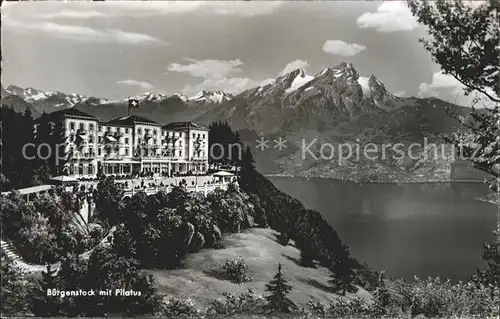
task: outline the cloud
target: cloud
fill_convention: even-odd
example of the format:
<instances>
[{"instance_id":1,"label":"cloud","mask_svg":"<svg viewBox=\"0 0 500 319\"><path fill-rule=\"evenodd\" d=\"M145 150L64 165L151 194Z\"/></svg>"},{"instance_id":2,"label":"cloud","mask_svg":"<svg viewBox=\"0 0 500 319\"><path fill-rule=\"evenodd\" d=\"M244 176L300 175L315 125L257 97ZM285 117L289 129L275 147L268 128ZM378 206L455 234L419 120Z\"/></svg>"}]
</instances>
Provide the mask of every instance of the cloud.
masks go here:
<instances>
[{"instance_id":1,"label":"cloud","mask_svg":"<svg viewBox=\"0 0 500 319\"><path fill-rule=\"evenodd\" d=\"M405 1L385 1L378 7L376 12L367 12L358 17L357 24L359 28L374 28L380 32L385 32L408 31L417 28L418 23L412 14Z\"/></svg>"},{"instance_id":2,"label":"cloud","mask_svg":"<svg viewBox=\"0 0 500 319\"><path fill-rule=\"evenodd\" d=\"M450 102L456 104L464 106L470 106L473 104L477 107L488 107L494 104L482 94L478 92L473 92L467 96L465 94L463 88L465 87L457 80L453 76L445 74L441 71L433 73L431 83L421 83L419 86L418 96L422 98L431 97L436 97ZM494 96L495 96L491 89L487 91ZM476 103L475 100L479 100Z\"/></svg>"},{"instance_id":3,"label":"cloud","mask_svg":"<svg viewBox=\"0 0 500 319\"><path fill-rule=\"evenodd\" d=\"M303 60L298 60L300 59L293 61L292 61L288 63L285 67L280 73L279 75L283 75L291 72L297 69L303 69L305 70L310 66L308 62Z\"/></svg>"},{"instance_id":4,"label":"cloud","mask_svg":"<svg viewBox=\"0 0 500 319\"><path fill-rule=\"evenodd\" d=\"M121 84L129 86L134 86L139 87L142 89L150 90L155 88L154 87L153 85L149 83L144 81L140 81L129 79L125 80L121 80L116 82L117 84Z\"/></svg>"},{"instance_id":5,"label":"cloud","mask_svg":"<svg viewBox=\"0 0 500 319\"><path fill-rule=\"evenodd\" d=\"M187 85L182 89L182 93L188 95L192 95L202 90L215 91L221 90L230 93L238 93L255 85L257 83L251 79L242 77L233 77L232 75L243 70L239 67L243 65L243 63L240 59L230 60L218 60L212 59L198 60L186 58L185 60L192 63L187 64L173 63L168 66L168 71L185 73L195 77L204 79L202 82L195 85Z\"/></svg>"},{"instance_id":6,"label":"cloud","mask_svg":"<svg viewBox=\"0 0 500 319\"><path fill-rule=\"evenodd\" d=\"M261 15L269 14L273 12L282 5L282 1L253 1L251 2L243 1L238 2L234 1L229 1L225 2L221 2L205 3L205 5L215 13L219 14L230 15L236 15L242 17L249 17Z\"/></svg>"},{"instance_id":7,"label":"cloud","mask_svg":"<svg viewBox=\"0 0 500 319\"><path fill-rule=\"evenodd\" d=\"M85 19L97 17L107 17L107 15L103 12L92 10L61 10L56 12L48 13L40 13L35 15L34 17L39 18L45 19L62 18Z\"/></svg>"},{"instance_id":8,"label":"cloud","mask_svg":"<svg viewBox=\"0 0 500 319\"><path fill-rule=\"evenodd\" d=\"M106 1L97 5L95 3L81 2L73 1L75 2L55 3L56 2L40 4L34 3L28 7L24 6L22 12L20 6L9 6L9 11L16 14L16 16L26 18L49 19L55 19L59 18L72 19L104 18L115 17L146 17L162 15L188 13L194 11L220 15L229 15L241 17L250 17L268 14L273 12L282 5L281 1L234 2L230 1L130 1Z\"/></svg>"},{"instance_id":9,"label":"cloud","mask_svg":"<svg viewBox=\"0 0 500 319\"><path fill-rule=\"evenodd\" d=\"M327 40L323 46L323 51L330 54L345 56L353 56L367 49L365 45L360 44L352 43L347 43L341 40Z\"/></svg>"},{"instance_id":10,"label":"cloud","mask_svg":"<svg viewBox=\"0 0 500 319\"><path fill-rule=\"evenodd\" d=\"M203 60L185 59L193 63L185 64L173 63L168 66L168 71L180 72L187 73L195 77L210 78L219 78L224 77L233 72L238 72L243 71L239 68L243 63L240 59L232 60L223 60L207 59Z\"/></svg>"},{"instance_id":11,"label":"cloud","mask_svg":"<svg viewBox=\"0 0 500 319\"><path fill-rule=\"evenodd\" d=\"M11 20L8 20L4 22L4 26L8 27L8 30L12 30L19 32L34 34L39 34L47 36L85 42L98 42L109 43L109 42L125 44L146 44L150 43L167 44L159 39L146 34L130 32L116 29L96 29L84 26L75 25L61 24L50 22L45 22L23 23Z\"/></svg>"}]
</instances>

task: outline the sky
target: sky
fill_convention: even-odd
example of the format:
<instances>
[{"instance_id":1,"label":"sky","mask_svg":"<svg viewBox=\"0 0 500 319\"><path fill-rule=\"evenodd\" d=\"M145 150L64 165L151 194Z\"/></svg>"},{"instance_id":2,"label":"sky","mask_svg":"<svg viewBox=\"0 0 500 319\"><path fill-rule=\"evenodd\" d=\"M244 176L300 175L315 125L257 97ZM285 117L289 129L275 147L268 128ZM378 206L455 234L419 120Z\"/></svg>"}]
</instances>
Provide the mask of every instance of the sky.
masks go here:
<instances>
[{"instance_id":1,"label":"sky","mask_svg":"<svg viewBox=\"0 0 500 319\"><path fill-rule=\"evenodd\" d=\"M100 97L121 98L147 92L170 94L178 92L191 96L203 89L209 91L219 90L236 94L246 89L267 83L282 74L301 67L311 76L342 62L352 63L361 76L375 75L389 91L400 96L437 97L463 105L470 103L471 97L465 97L460 84L450 76L444 75L418 40L426 35L425 29L417 23L404 2L351 1L319 2L280 2L276 1L214 2L192 1L177 2L108 1L104 2L30 2L2 3L2 86L12 84L48 91L72 92Z\"/></svg>"}]
</instances>

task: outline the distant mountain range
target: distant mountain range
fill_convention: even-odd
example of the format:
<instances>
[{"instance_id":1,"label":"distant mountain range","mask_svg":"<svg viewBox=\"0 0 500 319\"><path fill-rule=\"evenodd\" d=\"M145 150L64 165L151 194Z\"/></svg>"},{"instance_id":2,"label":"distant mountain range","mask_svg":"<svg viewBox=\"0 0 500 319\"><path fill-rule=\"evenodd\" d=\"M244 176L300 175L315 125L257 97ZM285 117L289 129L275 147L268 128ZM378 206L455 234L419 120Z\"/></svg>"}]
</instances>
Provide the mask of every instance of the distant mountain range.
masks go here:
<instances>
[{"instance_id":1,"label":"distant mountain range","mask_svg":"<svg viewBox=\"0 0 500 319\"><path fill-rule=\"evenodd\" d=\"M316 141L310 149L315 154L321 154L321 146L326 143L336 146L341 144L362 147L368 143L385 144L403 143L406 148L412 143L438 142L436 134L452 132L458 128L457 123L446 116L445 109L449 108L466 117L470 109L454 105L436 98L398 97L388 91L383 83L373 75L368 77L360 76L352 64L342 63L336 66L326 68L315 75L308 75L304 70L298 69L278 77L272 83L252 88L234 96L224 92L212 92L202 91L191 97L180 94L168 95L148 92L131 98L140 100L140 108L133 110L133 114L142 115L163 123L193 120L207 125L217 120L227 121L233 128L239 130L242 141L255 148L261 136L269 140L267 149L262 152L253 148L258 169L265 173L315 177L323 177L367 181L413 181L463 179L478 179L482 177L464 161L459 162L447 159L424 156L430 150L423 147L413 147L418 156L394 160L390 149L383 159L370 160L364 157L347 159L343 161L325 159L303 158L304 145ZM44 92L31 88L22 88L12 85L2 89L2 104L12 105L19 110L30 109L35 115L63 108L72 107L106 120L127 114L128 98L115 100L57 92ZM281 138L286 141L286 148L278 150L272 141ZM450 155L450 145L443 145L446 155Z\"/></svg>"},{"instance_id":2,"label":"distant mountain range","mask_svg":"<svg viewBox=\"0 0 500 319\"><path fill-rule=\"evenodd\" d=\"M230 94L218 91L214 92L202 91L191 97L178 93L170 95L147 92L137 96L132 96L117 100L84 95L73 93L69 94L57 91L49 91L45 92L34 88L24 88L10 84L7 88L1 87L2 105L12 106L19 111L23 111L28 108L36 118L44 112L48 113L65 108L75 108L96 116L103 120L108 120L127 113L129 99L139 100L140 108L132 110L134 114L148 116L160 122L170 122L180 120L190 120L204 113L213 105L228 102L234 97Z\"/></svg>"}]
</instances>

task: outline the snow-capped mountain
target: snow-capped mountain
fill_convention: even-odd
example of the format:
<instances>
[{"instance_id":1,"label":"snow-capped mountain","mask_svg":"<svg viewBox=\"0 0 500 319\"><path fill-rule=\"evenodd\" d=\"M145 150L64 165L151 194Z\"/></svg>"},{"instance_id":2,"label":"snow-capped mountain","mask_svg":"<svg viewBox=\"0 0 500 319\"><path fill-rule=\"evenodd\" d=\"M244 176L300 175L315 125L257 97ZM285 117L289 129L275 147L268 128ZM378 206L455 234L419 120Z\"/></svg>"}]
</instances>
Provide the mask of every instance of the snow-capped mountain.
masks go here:
<instances>
[{"instance_id":1,"label":"snow-capped mountain","mask_svg":"<svg viewBox=\"0 0 500 319\"><path fill-rule=\"evenodd\" d=\"M25 109L30 109L34 116L38 116L45 112L48 113L61 109L68 108L74 108L101 118L103 120L108 120L127 112L128 100L135 99L139 101L140 108L134 110L134 113L153 118L160 121L172 121L172 114L176 113L176 116L180 116L179 120L183 121L192 119L199 116L215 105L230 101L233 96L224 92L208 92L204 91L190 99L186 95L179 93L175 93L170 95L161 93L146 92L139 95L126 97L119 99L109 99L83 95L74 93L68 94L57 91L52 92L39 90L32 88L23 88L15 85L11 85L5 88L1 86L2 105L8 105L23 113ZM189 108L190 105L197 106Z\"/></svg>"},{"instance_id":2,"label":"snow-capped mountain","mask_svg":"<svg viewBox=\"0 0 500 319\"><path fill-rule=\"evenodd\" d=\"M24 88L14 85L10 85L5 88L2 88L2 98L5 98L10 95L16 96L31 104L38 112L50 112L60 108L70 108L82 102L90 102L96 105L99 104L104 103L108 100L91 96L87 96L75 93L68 94L57 91L43 91L32 88Z\"/></svg>"},{"instance_id":3,"label":"snow-capped mountain","mask_svg":"<svg viewBox=\"0 0 500 319\"><path fill-rule=\"evenodd\" d=\"M384 85L373 76L367 77L360 76L351 63L342 63L336 66L326 68L314 76L306 74L304 70L298 69L278 77L272 83L246 90L220 106L212 109L201 120L211 121L220 118L225 118L236 127L251 128L265 131L271 128L278 130L296 125L309 128L330 126L366 112L391 112L403 106L412 104L412 100L397 97L386 90Z\"/></svg>"},{"instance_id":4,"label":"snow-capped mountain","mask_svg":"<svg viewBox=\"0 0 500 319\"><path fill-rule=\"evenodd\" d=\"M139 101L140 103L143 102L156 102L169 98L170 96L160 93L145 92L145 93L135 96L123 98L122 100L126 102L130 99L134 99Z\"/></svg>"},{"instance_id":5,"label":"snow-capped mountain","mask_svg":"<svg viewBox=\"0 0 500 319\"><path fill-rule=\"evenodd\" d=\"M209 103L220 104L226 102L227 102L233 99L233 95L220 91L210 92L202 90L200 92L193 96L188 98L188 101L198 103Z\"/></svg>"}]
</instances>

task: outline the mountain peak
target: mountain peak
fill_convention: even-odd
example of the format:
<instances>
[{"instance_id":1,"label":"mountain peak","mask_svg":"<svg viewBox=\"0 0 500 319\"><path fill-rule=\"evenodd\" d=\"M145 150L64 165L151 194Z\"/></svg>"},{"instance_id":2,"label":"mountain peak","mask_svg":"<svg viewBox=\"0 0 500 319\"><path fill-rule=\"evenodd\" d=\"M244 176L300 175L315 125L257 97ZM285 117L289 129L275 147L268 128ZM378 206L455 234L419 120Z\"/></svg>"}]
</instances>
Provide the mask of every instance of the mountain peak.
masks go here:
<instances>
[{"instance_id":1,"label":"mountain peak","mask_svg":"<svg viewBox=\"0 0 500 319\"><path fill-rule=\"evenodd\" d=\"M195 95L187 99L190 101L198 103L215 103L219 104L230 100L234 97L230 94L226 93L222 91L218 91L210 92L203 90L202 90Z\"/></svg>"},{"instance_id":2,"label":"mountain peak","mask_svg":"<svg viewBox=\"0 0 500 319\"><path fill-rule=\"evenodd\" d=\"M377 79L374 75L371 75L368 81L368 84L371 91L379 92L379 93L383 94L387 93L387 91L384 84Z\"/></svg>"}]
</instances>

